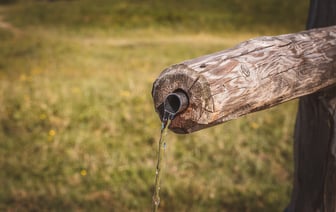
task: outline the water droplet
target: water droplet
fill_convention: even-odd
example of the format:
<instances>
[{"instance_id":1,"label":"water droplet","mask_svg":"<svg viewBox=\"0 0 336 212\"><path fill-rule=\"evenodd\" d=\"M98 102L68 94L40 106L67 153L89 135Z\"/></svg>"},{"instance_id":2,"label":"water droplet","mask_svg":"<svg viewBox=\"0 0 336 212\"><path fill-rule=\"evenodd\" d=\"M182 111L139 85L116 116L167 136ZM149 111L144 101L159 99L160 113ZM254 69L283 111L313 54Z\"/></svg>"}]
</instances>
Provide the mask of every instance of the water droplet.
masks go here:
<instances>
[{"instance_id":1,"label":"water droplet","mask_svg":"<svg viewBox=\"0 0 336 212\"><path fill-rule=\"evenodd\" d=\"M171 120L175 119L174 118L174 114L170 113L169 114L168 118Z\"/></svg>"}]
</instances>

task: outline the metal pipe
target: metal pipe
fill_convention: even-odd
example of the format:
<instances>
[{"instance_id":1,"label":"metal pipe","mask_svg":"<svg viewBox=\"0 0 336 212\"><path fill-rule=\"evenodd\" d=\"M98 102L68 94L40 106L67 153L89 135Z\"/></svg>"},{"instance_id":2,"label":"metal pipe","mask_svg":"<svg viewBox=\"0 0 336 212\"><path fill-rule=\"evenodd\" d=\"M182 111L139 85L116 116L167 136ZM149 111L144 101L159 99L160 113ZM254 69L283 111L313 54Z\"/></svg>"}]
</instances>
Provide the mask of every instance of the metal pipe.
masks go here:
<instances>
[{"instance_id":1,"label":"metal pipe","mask_svg":"<svg viewBox=\"0 0 336 212\"><path fill-rule=\"evenodd\" d=\"M185 92L181 91L178 90L178 91L172 93L167 96L164 102L164 108L165 112L169 113L170 115L174 116L178 113L182 112L183 111L187 108L189 104L189 100L187 95Z\"/></svg>"}]
</instances>

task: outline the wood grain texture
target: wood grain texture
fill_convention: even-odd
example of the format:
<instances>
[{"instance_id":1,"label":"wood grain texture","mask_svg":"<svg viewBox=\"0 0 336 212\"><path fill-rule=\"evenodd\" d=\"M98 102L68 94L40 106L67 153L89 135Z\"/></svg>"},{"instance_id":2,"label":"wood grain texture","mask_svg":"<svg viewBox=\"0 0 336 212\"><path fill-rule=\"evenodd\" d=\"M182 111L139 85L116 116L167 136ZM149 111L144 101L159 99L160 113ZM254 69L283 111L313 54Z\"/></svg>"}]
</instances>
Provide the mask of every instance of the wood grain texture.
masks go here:
<instances>
[{"instance_id":1,"label":"wood grain texture","mask_svg":"<svg viewBox=\"0 0 336 212\"><path fill-rule=\"evenodd\" d=\"M177 90L184 90L189 97L190 104L186 111L176 116L169 128L178 133L188 133L228 121L258 110L265 109L286 101L315 92L319 90L336 84L336 25L297 33L275 36L265 36L246 41L230 49L186 61L169 67L163 71L154 83L152 93L155 108L162 119L163 113L163 103L166 96Z\"/></svg>"}]
</instances>

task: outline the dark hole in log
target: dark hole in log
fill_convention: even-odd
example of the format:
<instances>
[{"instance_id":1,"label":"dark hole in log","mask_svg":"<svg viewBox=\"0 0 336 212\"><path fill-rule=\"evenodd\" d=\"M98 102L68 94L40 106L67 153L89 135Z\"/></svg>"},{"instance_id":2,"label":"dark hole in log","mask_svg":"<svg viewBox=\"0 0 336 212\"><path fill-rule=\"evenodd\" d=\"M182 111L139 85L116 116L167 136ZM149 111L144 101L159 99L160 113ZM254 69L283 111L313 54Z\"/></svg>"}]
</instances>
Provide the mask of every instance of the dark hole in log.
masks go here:
<instances>
[{"instance_id":1,"label":"dark hole in log","mask_svg":"<svg viewBox=\"0 0 336 212\"><path fill-rule=\"evenodd\" d=\"M164 110L169 113L173 115L174 115L185 110L188 106L189 104L189 100L187 95L184 91L180 90L178 90L168 95L165 100L164 105Z\"/></svg>"}]
</instances>

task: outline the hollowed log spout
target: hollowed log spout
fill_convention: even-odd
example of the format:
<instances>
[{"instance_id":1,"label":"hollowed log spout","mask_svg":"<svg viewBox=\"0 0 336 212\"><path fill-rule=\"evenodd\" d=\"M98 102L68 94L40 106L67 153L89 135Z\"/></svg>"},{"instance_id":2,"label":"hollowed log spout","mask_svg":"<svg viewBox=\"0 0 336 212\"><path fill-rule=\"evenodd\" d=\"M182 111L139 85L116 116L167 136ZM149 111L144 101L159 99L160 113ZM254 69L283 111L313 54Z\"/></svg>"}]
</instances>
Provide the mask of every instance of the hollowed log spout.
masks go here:
<instances>
[{"instance_id":1,"label":"hollowed log spout","mask_svg":"<svg viewBox=\"0 0 336 212\"><path fill-rule=\"evenodd\" d=\"M335 86L336 82L336 25L331 27L319 28L292 34L261 37L245 41L233 48L197 58L185 61L167 68L160 75L153 84L152 94L155 108L162 121L164 114L164 104L167 98L178 102L171 110L177 110L169 128L177 133L190 133L205 128L210 127L255 111L262 110L292 99L312 93L327 87ZM177 94L179 92L186 95L187 105ZM183 105L183 111L178 109Z\"/></svg>"}]
</instances>

